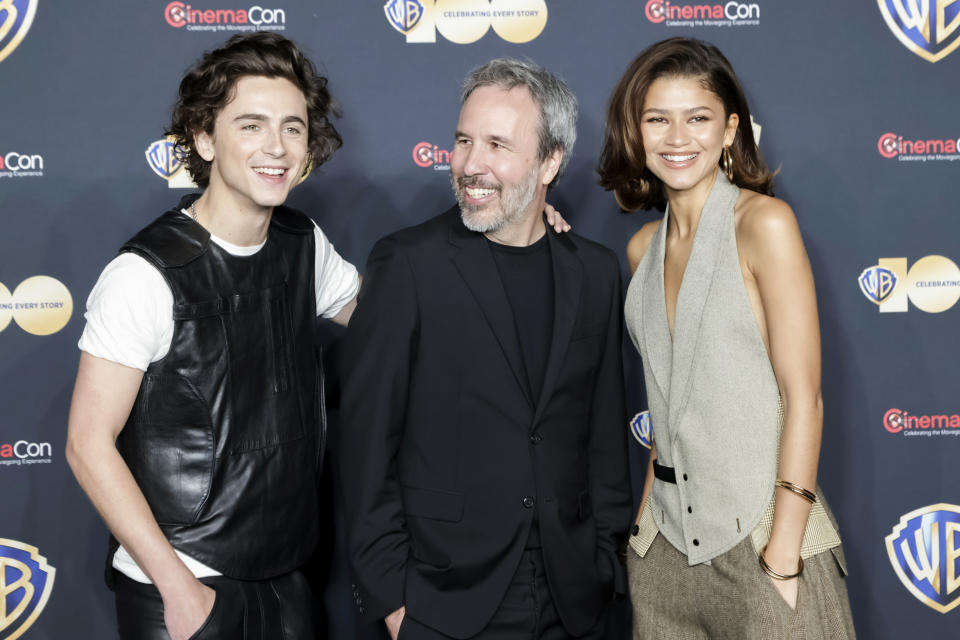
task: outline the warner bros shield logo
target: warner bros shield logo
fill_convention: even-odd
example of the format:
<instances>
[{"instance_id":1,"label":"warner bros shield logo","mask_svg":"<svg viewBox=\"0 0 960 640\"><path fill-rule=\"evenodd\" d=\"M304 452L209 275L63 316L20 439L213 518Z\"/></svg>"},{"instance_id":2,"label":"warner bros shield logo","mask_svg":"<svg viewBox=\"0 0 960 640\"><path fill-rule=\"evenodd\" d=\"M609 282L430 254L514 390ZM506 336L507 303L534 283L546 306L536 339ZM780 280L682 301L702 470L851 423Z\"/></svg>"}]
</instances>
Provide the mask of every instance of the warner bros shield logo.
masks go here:
<instances>
[{"instance_id":1,"label":"warner bros shield logo","mask_svg":"<svg viewBox=\"0 0 960 640\"><path fill-rule=\"evenodd\" d=\"M652 442L652 425L649 411L644 411L635 415L629 424L631 432L636 441L643 446L650 449Z\"/></svg>"},{"instance_id":2,"label":"warner bros shield logo","mask_svg":"<svg viewBox=\"0 0 960 640\"><path fill-rule=\"evenodd\" d=\"M878 0L881 12L889 28L907 49L926 60L935 63L953 52L960 44L960 0Z\"/></svg>"},{"instance_id":3,"label":"warner bros shield logo","mask_svg":"<svg viewBox=\"0 0 960 640\"><path fill-rule=\"evenodd\" d=\"M0 640L13 640L22 636L36 620L45 607L53 588L55 571L39 553L37 548L17 541L0 538Z\"/></svg>"},{"instance_id":4,"label":"warner bros shield logo","mask_svg":"<svg viewBox=\"0 0 960 640\"><path fill-rule=\"evenodd\" d=\"M902 516L899 522L885 540L890 561L897 575L910 592L919 600L936 611L945 614L960 604L960 506L940 503L915 510Z\"/></svg>"},{"instance_id":5,"label":"warner bros shield logo","mask_svg":"<svg viewBox=\"0 0 960 640\"><path fill-rule=\"evenodd\" d=\"M896 287L898 279L895 273L889 269L875 265L864 270L860 275L858 280L860 288L865 297L876 304L880 304L889 297Z\"/></svg>"},{"instance_id":6,"label":"warner bros shield logo","mask_svg":"<svg viewBox=\"0 0 960 640\"><path fill-rule=\"evenodd\" d=\"M401 33L406 34L413 30L419 23L424 13L424 5L418 0L389 0L384 6L384 11L388 21L392 27Z\"/></svg>"},{"instance_id":7,"label":"warner bros shield logo","mask_svg":"<svg viewBox=\"0 0 960 640\"><path fill-rule=\"evenodd\" d=\"M179 173L185 167L182 161L183 151L177 145L173 136L169 136L163 139L155 141L149 145L145 152L147 161L151 169L160 177L169 180Z\"/></svg>"}]
</instances>

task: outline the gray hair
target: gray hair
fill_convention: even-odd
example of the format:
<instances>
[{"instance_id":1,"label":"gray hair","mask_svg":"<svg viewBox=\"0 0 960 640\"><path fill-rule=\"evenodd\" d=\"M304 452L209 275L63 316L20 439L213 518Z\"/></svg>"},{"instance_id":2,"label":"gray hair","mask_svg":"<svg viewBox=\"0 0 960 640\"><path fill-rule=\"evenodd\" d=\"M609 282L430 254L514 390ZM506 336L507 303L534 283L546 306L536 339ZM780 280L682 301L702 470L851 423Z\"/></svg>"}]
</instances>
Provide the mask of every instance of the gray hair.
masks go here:
<instances>
[{"instance_id":1,"label":"gray hair","mask_svg":"<svg viewBox=\"0 0 960 640\"><path fill-rule=\"evenodd\" d=\"M509 90L518 86L527 87L540 111L540 120L538 158L543 161L555 148L561 148L562 158L559 170L549 185L550 189L557 184L567 165L576 140L576 123L578 112L577 100L564 81L544 68L530 61L523 61L511 58L497 58L471 71L465 79L460 104L465 102L475 89L485 86L495 86Z\"/></svg>"}]
</instances>

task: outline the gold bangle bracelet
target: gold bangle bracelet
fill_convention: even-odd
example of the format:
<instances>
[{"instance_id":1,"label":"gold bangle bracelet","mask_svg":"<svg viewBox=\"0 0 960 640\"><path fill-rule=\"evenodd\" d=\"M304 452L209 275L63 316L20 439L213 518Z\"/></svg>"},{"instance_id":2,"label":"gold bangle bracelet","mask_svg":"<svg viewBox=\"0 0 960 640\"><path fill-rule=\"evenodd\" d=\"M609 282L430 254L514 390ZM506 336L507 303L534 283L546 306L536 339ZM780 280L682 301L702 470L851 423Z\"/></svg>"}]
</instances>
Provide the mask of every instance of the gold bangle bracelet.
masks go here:
<instances>
[{"instance_id":1,"label":"gold bangle bracelet","mask_svg":"<svg viewBox=\"0 0 960 640\"><path fill-rule=\"evenodd\" d=\"M801 497L811 503L816 502L817 498L815 493L809 490L782 479L777 479L774 486L788 490Z\"/></svg>"},{"instance_id":2,"label":"gold bangle bracelet","mask_svg":"<svg viewBox=\"0 0 960 640\"><path fill-rule=\"evenodd\" d=\"M789 575L778 573L769 566L765 560L763 554L765 549L758 554L759 563L763 571L772 578L779 580L787 580L799 577L802 574L804 567L803 557L799 557L799 566L797 572Z\"/></svg>"}]
</instances>

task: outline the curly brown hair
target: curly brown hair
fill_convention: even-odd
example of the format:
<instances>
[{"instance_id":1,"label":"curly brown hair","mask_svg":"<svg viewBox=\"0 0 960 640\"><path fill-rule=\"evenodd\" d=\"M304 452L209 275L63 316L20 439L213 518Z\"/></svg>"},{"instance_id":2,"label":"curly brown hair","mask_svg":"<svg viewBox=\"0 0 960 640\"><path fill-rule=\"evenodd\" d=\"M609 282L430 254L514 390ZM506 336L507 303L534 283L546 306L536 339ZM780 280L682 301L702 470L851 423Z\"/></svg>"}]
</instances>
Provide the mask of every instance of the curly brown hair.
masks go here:
<instances>
[{"instance_id":1,"label":"curly brown hair","mask_svg":"<svg viewBox=\"0 0 960 640\"><path fill-rule=\"evenodd\" d=\"M179 156L194 180L202 188L208 187L211 163L205 160L192 148L195 136L201 133L212 134L217 115L233 98L236 81L245 75L287 79L301 90L305 97L308 115L308 159L304 172L321 165L342 145L342 140L329 118L339 114L326 87L328 79L317 74L313 64L291 40L270 31L232 36L222 47L206 53L187 73L180 84L178 97L166 134L175 138Z\"/></svg>"},{"instance_id":2,"label":"curly brown hair","mask_svg":"<svg viewBox=\"0 0 960 640\"><path fill-rule=\"evenodd\" d=\"M717 47L699 40L675 37L654 44L640 54L630 65L614 90L608 107L603 146L598 167L601 187L612 190L620 207L627 212L657 208L663 210L666 204L666 194L662 182L647 168L640 126L640 117L648 89L654 81L662 77L699 78L704 88L716 95L723 103L726 117L734 113L739 115L739 123L734 141L730 148L733 161L733 184L771 196L774 174L767 167L754 138L748 104L738 79L729 62Z\"/></svg>"}]
</instances>

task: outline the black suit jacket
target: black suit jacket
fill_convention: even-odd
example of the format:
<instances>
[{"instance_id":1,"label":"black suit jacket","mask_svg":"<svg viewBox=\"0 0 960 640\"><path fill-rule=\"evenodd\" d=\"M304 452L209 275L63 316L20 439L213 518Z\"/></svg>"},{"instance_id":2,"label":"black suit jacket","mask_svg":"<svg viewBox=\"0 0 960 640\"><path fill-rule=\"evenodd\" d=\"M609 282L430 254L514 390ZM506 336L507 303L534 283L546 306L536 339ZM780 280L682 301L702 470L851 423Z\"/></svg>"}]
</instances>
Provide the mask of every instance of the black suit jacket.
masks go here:
<instances>
[{"instance_id":1,"label":"black suit jacket","mask_svg":"<svg viewBox=\"0 0 960 640\"><path fill-rule=\"evenodd\" d=\"M548 233L555 280L555 319L543 389L539 398L529 397L513 315L486 238L463 227L456 206L440 216L379 240L369 256L363 287L343 345L342 456L350 555L357 583L354 596L362 613L377 620L405 604L408 615L450 636L464 639L483 629L496 609L518 565L536 509L549 584L565 627L576 636L594 626L615 592L624 592L624 571L615 554L623 542L631 519L621 353L622 306L618 260L609 249L575 235Z\"/></svg>"}]
</instances>

